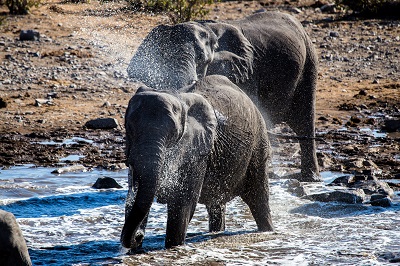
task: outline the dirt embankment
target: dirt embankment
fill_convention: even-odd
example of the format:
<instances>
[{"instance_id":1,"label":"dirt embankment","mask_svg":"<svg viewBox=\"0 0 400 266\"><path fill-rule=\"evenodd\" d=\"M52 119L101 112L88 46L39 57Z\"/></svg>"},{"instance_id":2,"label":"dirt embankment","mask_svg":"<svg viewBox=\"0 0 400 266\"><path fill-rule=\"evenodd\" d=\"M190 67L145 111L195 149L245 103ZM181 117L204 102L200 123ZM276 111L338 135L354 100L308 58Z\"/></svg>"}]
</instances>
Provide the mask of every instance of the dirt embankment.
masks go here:
<instances>
[{"instance_id":1,"label":"dirt embankment","mask_svg":"<svg viewBox=\"0 0 400 266\"><path fill-rule=\"evenodd\" d=\"M134 51L146 34L156 25L169 22L167 16L146 14L125 9L125 2L70 4L49 0L26 16L7 16L0 26L0 166L30 163L41 165L54 165L59 163L60 158L73 154L85 155L79 161L89 166L118 167L124 160L123 117L127 103L138 85L126 80L125 69ZM278 1L251 2L221 2L213 5L208 18L221 20L238 18L265 9L291 13L301 21L309 33L318 51L320 64L317 97L317 136L323 140L319 142L319 156L322 170L350 171L376 168L382 177L393 177L400 172L399 135L395 133L388 135L379 133L387 119L399 119L400 83L400 22L395 20L377 20L339 19L336 13L321 12L321 8L306 6L308 1L291 1L289 6ZM84 127L86 121L99 117L109 117L118 119L120 126L112 130L89 130ZM19 41L20 30L34 29L40 33L40 41ZM297 167L299 162L296 156L293 166ZM84 138L66 141L75 137ZM280 140L282 145L288 141Z\"/></svg>"}]
</instances>

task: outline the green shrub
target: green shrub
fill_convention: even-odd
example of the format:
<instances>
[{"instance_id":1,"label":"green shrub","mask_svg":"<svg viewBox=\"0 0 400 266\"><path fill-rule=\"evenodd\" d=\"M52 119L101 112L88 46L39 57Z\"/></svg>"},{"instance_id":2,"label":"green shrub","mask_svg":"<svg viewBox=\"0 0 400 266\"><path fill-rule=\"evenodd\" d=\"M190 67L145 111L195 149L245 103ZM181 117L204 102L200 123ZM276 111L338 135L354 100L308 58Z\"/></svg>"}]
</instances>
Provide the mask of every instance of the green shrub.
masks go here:
<instances>
[{"instance_id":1,"label":"green shrub","mask_svg":"<svg viewBox=\"0 0 400 266\"><path fill-rule=\"evenodd\" d=\"M146 11L157 12L166 12L171 19L173 23L178 23L204 17L208 12L205 8L205 6L213 3L218 0L127 0L129 4L133 7L142 9Z\"/></svg>"},{"instance_id":2,"label":"green shrub","mask_svg":"<svg viewBox=\"0 0 400 266\"><path fill-rule=\"evenodd\" d=\"M3 3L5 2L5 4L8 8L11 14L14 14L23 15L28 13L30 8L34 6L38 6L40 4L40 0L4 0Z\"/></svg>"}]
</instances>

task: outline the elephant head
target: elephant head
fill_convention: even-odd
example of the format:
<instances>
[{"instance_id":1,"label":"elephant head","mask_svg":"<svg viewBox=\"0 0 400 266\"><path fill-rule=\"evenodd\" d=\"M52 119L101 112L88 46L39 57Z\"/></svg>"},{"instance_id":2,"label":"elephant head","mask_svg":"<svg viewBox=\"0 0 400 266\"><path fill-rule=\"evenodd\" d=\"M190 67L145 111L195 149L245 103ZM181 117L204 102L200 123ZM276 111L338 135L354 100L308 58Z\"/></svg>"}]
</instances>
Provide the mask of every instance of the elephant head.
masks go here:
<instances>
[{"instance_id":1,"label":"elephant head","mask_svg":"<svg viewBox=\"0 0 400 266\"><path fill-rule=\"evenodd\" d=\"M121 235L121 241L124 247L133 248L140 246L144 235L144 228L149 210L156 195L162 202L163 194L176 189L172 187L166 188L166 180L171 176L165 176L167 172L166 167L178 168L188 158L197 158L193 161L206 161L207 155L211 152L216 130L216 120L214 112L211 106L202 96L192 93L184 93L179 95L173 95L162 92L157 92L146 89L139 89L130 101L125 115L126 137L126 148L127 162L130 170L128 199L130 194L135 196L130 198L131 203L127 202L125 223ZM174 158L170 158L169 149L174 149L174 154L178 153ZM185 180L175 183L181 186L185 186ZM189 188L179 187L184 190ZM133 194L132 189L137 190Z\"/></svg>"},{"instance_id":2,"label":"elephant head","mask_svg":"<svg viewBox=\"0 0 400 266\"><path fill-rule=\"evenodd\" d=\"M162 25L155 28L151 31L138 48L129 65L127 70L129 78L143 83L156 89L172 89L177 90L189 85L206 75L214 74L218 74L226 76L235 82L243 81L247 79L248 75L252 73L253 51L251 44L245 37L240 30L233 26L225 23L219 23L211 21L202 21L198 22L188 22L170 26Z\"/></svg>"}]
</instances>

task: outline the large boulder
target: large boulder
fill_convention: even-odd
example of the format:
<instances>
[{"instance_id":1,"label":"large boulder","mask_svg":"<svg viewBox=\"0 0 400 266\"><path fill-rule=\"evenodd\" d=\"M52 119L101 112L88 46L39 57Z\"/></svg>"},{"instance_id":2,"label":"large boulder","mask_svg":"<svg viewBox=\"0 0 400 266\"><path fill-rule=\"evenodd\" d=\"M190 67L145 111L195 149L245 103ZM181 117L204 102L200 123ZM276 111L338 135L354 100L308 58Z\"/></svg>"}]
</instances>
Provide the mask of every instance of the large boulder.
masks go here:
<instances>
[{"instance_id":1,"label":"large boulder","mask_svg":"<svg viewBox=\"0 0 400 266\"><path fill-rule=\"evenodd\" d=\"M16 220L15 216L11 213L1 210L0 211L0 266L21 266L32 265L24 237L23 238L22 232Z\"/></svg>"}]
</instances>

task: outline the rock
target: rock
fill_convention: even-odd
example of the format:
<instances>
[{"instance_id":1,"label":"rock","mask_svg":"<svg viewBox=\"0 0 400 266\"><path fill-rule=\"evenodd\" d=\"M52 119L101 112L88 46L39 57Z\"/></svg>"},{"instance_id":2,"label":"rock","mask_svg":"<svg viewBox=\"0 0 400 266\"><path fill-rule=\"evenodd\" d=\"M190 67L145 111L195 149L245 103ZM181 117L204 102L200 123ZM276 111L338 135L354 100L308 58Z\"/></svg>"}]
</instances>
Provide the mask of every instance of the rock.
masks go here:
<instances>
[{"instance_id":1,"label":"rock","mask_svg":"<svg viewBox=\"0 0 400 266\"><path fill-rule=\"evenodd\" d=\"M389 119L384 121L384 125L382 129L388 132L399 132L400 130L400 120L396 119Z\"/></svg>"},{"instance_id":2,"label":"rock","mask_svg":"<svg viewBox=\"0 0 400 266\"><path fill-rule=\"evenodd\" d=\"M308 195L303 197L305 199L314 200L312 201L329 202L336 202L347 203L351 204L362 203L365 199L365 193L361 190L351 190L347 191L336 191L321 193Z\"/></svg>"},{"instance_id":3,"label":"rock","mask_svg":"<svg viewBox=\"0 0 400 266\"><path fill-rule=\"evenodd\" d=\"M38 31L30 30L21 30L20 35L20 41L39 41L40 39L40 33Z\"/></svg>"},{"instance_id":4,"label":"rock","mask_svg":"<svg viewBox=\"0 0 400 266\"><path fill-rule=\"evenodd\" d=\"M373 201L382 199L387 197L386 195L378 194L375 194L371 195L370 201Z\"/></svg>"},{"instance_id":5,"label":"rock","mask_svg":"<svg viewBox=\"0 0 400 266\"><path fill-rule=\"evenodd\" d=\"M330 37L339 38L340 36L339 32L335 31L330 31L329 34Z\"/></svg>"},{"instance_id":6,"label":"rock","mask_svg":"<svg viewBox=\"0 0 400 266\"><path fill-rule=\"evenodd\" d=\"M333 165L334 163L333 159L328 153L322 152L318 152L317 155L318 165L323 169L327 169Z\"/></svg>"},{"instance_id":7,"label":"rock","mask_svg":"<svg viewBox=\"0 0 400 266\"><path fill-rule=\"evenodd\" d=\"M87 170L87 168L82 165L72 165L74 166L70 166L57 169L51 172L51 173L56 174L60 174L72 172L86 172Z\"/></svg>"},{"instance_id":8,"label":"rock","mask_svg":"<svg viewBox=\"0 0 400 266\"><path fill-rule=\"evenodd\" d=\"M21 230L14 215L12 213L1 210L0 211L0 265L5 266L12 266L17 265L28 266L32 265L27 246Z\"/></svg>"},{"instance_id":9,"label":"rock","mask_svg":"<svg viewBox=\"0 0 400 266\"><path fill-rule=\"evenodd\" d=\"M363 96L367 96L367 91L362 89L362 90L359 91L358 95Z\"/></svg>"},{"instance_id":10,"label":"rock","mask_svg":"<svg viewBox=\"0 0 400 266\"><path fill-rule=\"evenodd\" d=\"M391 207L392 206L392 202L391 201L388 197L383 197L385 198L381 198L372 200L371 198L370 203L373 206L387 207Z\"/></svg>"},{"instance_id":11,"label":"rock","mask_svg":"<svg viewBox=\"0 0 400 266\"><path fill-rule=\"evenodd\" d=\"M109 177L100 177L102 178L98 178L94 185L93 184L92 188L99 189L103 189L118 188L122 188L122 186L117 183L113 178Z\"/></svg>"},{"instance_id":12,"label":"rock","mask_svg":"<svg viewBox=\"0 0 400 266\"><path fill-rule=\"evenodd\" d=\"M6 108L7 106L7 102L5 101L1 98L0 99L0 108Z\"/></svg>"},{"instance_id":13,"label":"rock","mask_svg":"<svg viewBox=\"0 0 400 266\"><path fill-rule=\"evenodd\" d=\"M285 182L285 186L287 186L287 190L294 195L300 197L302 197L309 194L309 190L302 185L297 179L290 179Z\"/></svg>"},{"instance_id":14,"label":"rock","mask_svg":"<svg viewBox=\"0 0 400 266\"><path fill-rule=\"evenodd\" d=\"M293 7L289 9L289 11L296 14L300 14L304 12L300 9L295 7Z\"/></svg>"},{"instance_id":15,"label":"rock","mask_svg":"<svg viewBox=\"0 0 400 266\"><path fill-rule=\"evenodd\" d=\"M52 99L35 99L35 106L39 107L45 104L49 105L53 105Z\"/></svg>"},{"instance_id":16,"label":"rock","mask_svg":"<svg viewBox=\"0 0 400 266\"><path fill-rule=\"evenodd\" d=\"M376 180L368 180L366 181L358 181L351 185L351 188L355 188L362 189L365 193L370 195L378 193L381 194L386 195L390 197L394 197L394 192L392 188L385 182Z\"/></svg>"},{"instance_id":17,"label":"rock","mask_svg":"<svg viewBox=\"0 0 400 266\"><path fill-rule=\"evenodd\" d=\"M50 92L48 93L47 94L47 98L50 98L48 99L53 98L58 98L58 93L56 92Z\"/></svg>"},{"instance_id":18,"label":"rock","mask_svg":"<svg viewBox=\"0 0 400 266\"><path fill-rule=\"evenodd\" d=\"M105 103L101 106L104 108L112 107L111 106L111 105L109 101L108 101L104 102Z\"/></svg>"},{"instance_id":19,"label":"rock","mask_svg":"<svg viewBox=\"0 0 400 266\"><path fill-rule=\"evenodd\" d=\"M336 4L326 4L320 7L321 12L326 13L335 13L336 11Z\"/></svg>"},{"instance_id":20,"label":"rock","mask_svg":"<svg viewBox=\"0 0 400 266\"><path fill-rule=\"evenodd\" d=\"M346 176L341 176L332 181L331 183L327 184L327 186L344 186L348 187L350 184L354 182L354 176L348 175L344 175Z\"/></svg>"},{"instance_id":21,"label":"rock","mask_svg":"<svg viewBox=\"0 0 400 266\"><path fill-rule=\"evenodd\" d=\"M345 166L349 169L358 171L361 169L365 168L374 169L378 170L379 168L373 161L362 158L358 158L356 159L355 159L345 162Z\"/></svg>"},{"instance_id":22,"label":"rock","mask_svg":"<svg viewBox=\"0 0 400 266\"><path fill-rule=\"evenodd\" d=\"M114 118L100 118L92 120L86 122L85 126L90 129L113 129L118 127L118 121Z\"/></svg>"}]
</instances>

